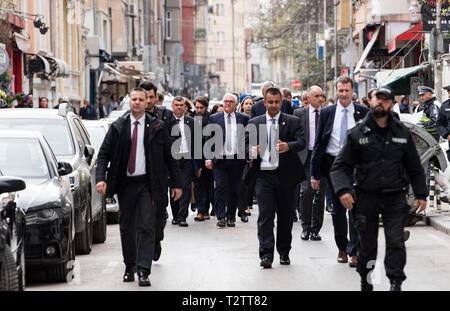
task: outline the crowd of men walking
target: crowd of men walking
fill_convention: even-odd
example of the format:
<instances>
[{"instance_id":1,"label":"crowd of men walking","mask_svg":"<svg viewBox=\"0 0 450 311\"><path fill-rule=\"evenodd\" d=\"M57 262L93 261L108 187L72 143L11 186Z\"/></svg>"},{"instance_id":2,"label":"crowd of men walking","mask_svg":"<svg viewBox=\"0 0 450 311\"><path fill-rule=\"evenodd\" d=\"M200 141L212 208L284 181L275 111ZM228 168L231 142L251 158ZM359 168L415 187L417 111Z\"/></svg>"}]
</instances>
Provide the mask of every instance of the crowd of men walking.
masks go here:
<instances>
[{"instance_id":1,"label":"crowd of men walking","mask_svg":"<svg viewBox=\"0 0 450 311\"><path fill-rule=\"evenodd\" d=\"M120 209L120 229L125 269L123 281L132 282L137 271L140 286L150 286L151 263L160 259L166 223L169 216L166 208L171 204L172 224L188 228L189 207L197 213L194 221L204 221L216 216L218 228L235 228L237 216L243 223L248 222L255 195L258 205L258 231L260 266L271 269L276 248L282 265L289 265L293 223L299 214L302 227L301 240L319 241L324 217L325 198L328 192L330 202L326 206L332 215L338 263L349 263L350 267L356 267L361 276L361 290L373 290L369 276L374 267L368 264L376 259L379 216L381 213L387 238L385 263L392 290L399 290L406 277L403 271L406 255L403 233L408 211L405 198L409 183L413 188L419 213L425 209L427 193L424 171L409 131L398 119L398 115L394 112L394 92L387 86L368 93L369 109L353 102L354 86L352 79L342 76L336 83L337 104L329 104L320 86L309 87L301 107L292 106L289 89L277 89L272 81L264 83L262 89L263 97L258 99L246 94L226 94L221 104L208 111L209 102L207 97L197 97L193 102L194 111L188 112L191 105L184 97L174 97L171 110L158 104L157 88L152 82L145 82L130 92L130 111L113 123L108 132L99 153L96 177L97 191L107 196L118 194ZM450 121L441 122L449 129L445 138L450 140ZM256 129L253 136L248 127Z\"/></svg>"}]
</instances>

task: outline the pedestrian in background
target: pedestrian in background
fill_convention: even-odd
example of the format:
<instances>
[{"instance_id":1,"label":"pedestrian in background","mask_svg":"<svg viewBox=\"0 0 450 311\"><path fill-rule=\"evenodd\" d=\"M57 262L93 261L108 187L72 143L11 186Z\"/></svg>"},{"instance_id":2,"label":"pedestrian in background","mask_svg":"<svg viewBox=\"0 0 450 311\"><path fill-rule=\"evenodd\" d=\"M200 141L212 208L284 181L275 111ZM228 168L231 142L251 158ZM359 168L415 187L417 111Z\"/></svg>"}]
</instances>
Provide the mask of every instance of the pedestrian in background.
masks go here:
<instances>
[{"instance_id":1,"label":"pedestrian in background","mask_svg":"<svg viewBox=\"0 0 450 311\"><path fill-rule=\"evenodd\" d=\"M386 243L385 267L387 276L391 284L390 291L401 291L401 284L406 278L403 270L406 263L406 252L404 238L404 232L405 220L408 216L406 197L410 183L414 192L415 198L414 206L418 207L417 213L424 211L426 207L427 190L424 171L409 129L398 120L390 113L394 103L394 93L390 87L381 87L375 92L376 100L372 105L369 114L364 120L349 131L345 143L333 164L330 174L335 192L343 206L353 213L359 235L357 269L361 277L361 290L366 291L374 290L369 274L374 268L377 257L377 243L379 227L379 215L382 217ZM353 190L354 180L356 184Z\"/></svg>"},{"instance_id":2,"label":"pedestrian in background","mask_svg":"<svg viewBox=\"0 0 450 311\"><path fill-rule=\"evenodd\" d=\"M110 127L106 135L98 155L96 174L96 190L107 197L118 195L120 210L119 223L123 257L125 265L124 282L133 282L136 271L139 279L139 286L151 286L149 278L155 246L155 218L157 202L164 199L166 187L166 170L169 170L173 181L173 187L170 195L177 201L182 195L181 186L180 169L171 154L171 142L166 125L155 117L145 113L147 102L147 92L141 88L136 88L130 91L130 113L126 114L115 121Z\"/></svg>"},{"instance_id":3,"label":"pedestrian in background","mask_svg":"<svg viewBox=\"0 0 450 311\"><path fill-rule=\"evenodd\" d=\"M320 190L312 190L311 183L310 165L312 152L314 148L315 139L320 113L322 109L322 103L325 102L323 91L319 86L311 86L307 92L307 97L310 104L308 107L300 108L294 112L294 116L299 117L304 131L306 143L306 147L298 153L305 169L306 175L306 180L299 184L300 188L300 194L299 192L300 202L299 206L300 212L300 216L302 227L301 240L307 240L320 241L321 237L319 233L323 225L324 209L324 203L327 186L326 178L320 181Z\"/></svg>"},{"instance_id":4,"label":"pedestrian in background","mask_svg":"<svg viewBox=\"0 0 450 311\"><path fill-rule=\"evenodd\" d=\"M165 97L164 94L158 91L157 94L157 100L156 105L161 106L163 105L164 97Z\"/></svg>"},{"instance_id":5,"label":"pedestrian in background","mask_svg":"<svg viewBox=\"0 0 450 311\"><path fill-rule=\"evenodd\" d=\"M110 98L110 101L108 105L108 114L109 114L113 111L118 109L119 105L119 102L117 100L117 96L116 94L112 94Z\"/></svg>"},{"instance_id":6,"label":"pedestrian in background","mask_svg":"<svg viewBox=\"0 0 450 311\"><path fill-rule=\"evenodd\" d=\"M45 97L41 97L39 100L39 108L48 108L48 99Z\"/></svg>"},{"instance_id":7,"label":"pedestrian in background","mask_svg":"<svg viewBox=\"0 0 450 311\"><path fill-rule=\"evenodd\" d=\"M405 113L409 114L410 113L409 108L409 100L407 96L403 96L399 105L400 113Z\"/></svg>"},{"instance_id":8,"label":"pedestrian in background","mask_svg":"<svg viewBox=\"0 0 450 311\"><path fill-rule=\"evenodd\" d=\"M185 105L186 106L184 114L188 116L192 113L193 106L192 102L188 99L189 98L183 97Z\"/></svg>"},{"instance_id":9,"label":"pedestrian in background","mask_svg":"<svg viewBox=\"0 0 450 311\"><path fill-rule=\"evenodd\" d=\"M217 104L215 104L211 110L211 114L209 115L215 115L213 114L219 113L223 111L223 104L219 103Z\"/></svg>"}]
</instances>

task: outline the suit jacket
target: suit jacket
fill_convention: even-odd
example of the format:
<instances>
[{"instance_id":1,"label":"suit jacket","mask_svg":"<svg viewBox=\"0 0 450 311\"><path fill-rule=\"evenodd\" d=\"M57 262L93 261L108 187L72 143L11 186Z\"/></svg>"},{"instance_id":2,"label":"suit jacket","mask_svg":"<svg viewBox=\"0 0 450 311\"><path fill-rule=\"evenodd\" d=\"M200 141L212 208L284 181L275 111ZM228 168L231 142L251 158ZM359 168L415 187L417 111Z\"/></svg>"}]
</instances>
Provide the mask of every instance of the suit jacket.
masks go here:
<instances>
[{"instance_id":1,"label":"suit jacket","mask_svg":"<svg viewBox=\"0 0 450 311\"><path fill-rule=\"evenodd\" d=\"M263 100L261 100L254 104L251 109L251 118L258 117L256 116L264 115L266 112L266 108L264 105ZM293 113L293 109L291 104L288 100L284 99L283 98L283 102L281 112L292 115Z\"/></svg>"},{"instance_id":2,"label":"suit jacket","mask_svg":"<svg viewBox=\"0 0 450 311\"><path fill-rule=\"evenodd\" d=\"M184 122L186 139L187 143L188 151L191 156L194 171L196 171L200 168L202 163L201 159L195 159L194 156L194 120L192 117L185 115L184 118ZM172 135L172 130L178 123L175 116L173 115L170 121L169 128L169 134L171 135L172 145L177 139L181 138L181 132L179 132L179 135ZM187 128L189 129L190 133L187 132Z\"/></svg>"},{"instance_id":3,"label":"suit jacket","mask_svg":"<svg viewBox=\"0 0 450 311\"><path fill-rule=\"evenodd\" d=\"M298 117L300 119L300 123L303 128L306 143L305 148L301 150L298 154L304 166L308 155L308 149L310 136L309 129L310 131L309 124L309 107L301 107L301 108L294 110L294 116Z\"/></svg>"},{"instance_id":4,"label":"suit jacket","mask_svg":"<svg viewBox=\"0 0 450 311\"><path fill-rule=\"evenodd\" d=\"M284 142L288 143L290 150L285 153L279 154L279 163L278 168L281 182L290 186L294 186L306 179L304 167L298 156L298 152L305 148L306 144L304 132L300 122L299 118L283 113L281 113L278 121L279 127L279 139ZM260 137L260 125L266 125L266 114L250 119L249 124L255 124L257 129L257 139L258 145L261 145L259 141ZM247 176L246 180L250 180L260 169L262 159L259 154L257 158L253 160L253 164L251 169ZM249 135L246 131L246 155L251 148L249 144Z\"/></svg>"},{"instance_id":5,"label":"suit jacket","mask_svg":"<svg viewBox=\"0 0 450 311\"><path fill-rule=\"evenodd\" d=\"M332 131L335 117L337 104L329 106L322 109L320 113L316 134L314 146L311 158L311 168L310 166L311 177L318 180L322 177L327 177L331 168L332 163L330 163L323 157L327 148ZM356 124L363 119L369 110L370 109L354 103L355 110L354 117Z\"/></svg>"},{"instance_id":6,"label":"suit jacket","mask_svg":"<svg viewBox=\"0 0 450 311\"><path fill-rule=\"evenodd\" d=\"M213 124L218 124L222 128L222 132L223 136L222 143L223 145L225 143L226 133L224 112L222 110L222 112L211 115L209 121L208 125ZM242 124L244 127L248 125L247 124L249 119L248 115L239 112L235 112L236 118L236 124ZM208 159L213 161L214 164L217 160L216 158L215 158L213 159ZM237 137L239 140L240 134L241 133L237 133ZM209 137L205 140L213 139ZM215 146L213 146L213 149L215 149ZM238 143L238 148L239 148L239 144ZM244 133L241 134L244 135Z\"/></svg>"}]
</instances>

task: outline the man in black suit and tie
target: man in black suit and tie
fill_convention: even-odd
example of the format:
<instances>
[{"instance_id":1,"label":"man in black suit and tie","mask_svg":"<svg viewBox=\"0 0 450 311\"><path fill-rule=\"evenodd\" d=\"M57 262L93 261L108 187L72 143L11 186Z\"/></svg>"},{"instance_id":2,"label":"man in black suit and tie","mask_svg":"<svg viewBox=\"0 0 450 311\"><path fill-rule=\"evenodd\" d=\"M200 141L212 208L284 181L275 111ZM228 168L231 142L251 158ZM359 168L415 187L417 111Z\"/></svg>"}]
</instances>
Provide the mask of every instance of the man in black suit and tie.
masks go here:
<instances>
[{"instance_id":1,"label":"man in black suit and tie","mask_svg":"<svg viewBox=\"0 0 450 311\"><path fill-rule=\"evenodd\" d=\"M120 209L119 223L123 257L126 268L123 278L123 282L132 282L137 268L139 280L139 286L150 286L149 273L150 275L155 243L155 223L156 207L166 194L167 188L165 180L168 170L173 180L172 195L176 201L181 195L181 181L179 168L171 153L171 145L168 130L164 123L146 112L147 96L145 89L137 88L130 91L130 113L126 114L115 121L110 127L101 146L98 156L96 174L96 189L99 193L108 197L118 194Z\"/></svg>"},{"instance_id":2,"label":"man in black suit and tie","mask_svg":"<svg viewBox=\"0 0 450 311\"><path fill-rule=\"evenodd\" d=\"M299 152L300 158L305 168L307 179L301 183L300 198L300 209L301 221L303 230L301 236L302 240L307 240L310 238L314 241L322 240L319 232L323 224L324 210L324 202L327 186L326 179L321 180L318 200L313 205L313 199L317 193L311 188L310 177L310 167L311 157L314 146L315 138L321 107L325 99L322 89L317 86L313 86L308 89L307 94L308 102L310 103L307 107L303 107L294 111L294 115L300 118L302 126L304 130L306 142L306 148Z\"/></svg>"},{"instance_id":3,"label":"man in black suit and tie","mask_svg":"<svg viewBox=\"0 0 450 311\"><path fill-rule=\"evenodd\" d=\"M185 116L186 106L184 97L178 96L173 99L172 108L174 118L169 126L171 136L176 139L172 145L172 151L176 160L178 161L181 170L182 182L182 189L183 193L180 199L175 201L171 198L170 203L173 217L172 224L176 225L177 224L181 227L188 227L186 220L188 216L188 210L191 198L191 185L193 173L198 171L198 164L194 159L194 142L193 138L194 130L194 119L186 114Z\"/></svg>"},{"instance_id":4,"label":"man in black suit and tie","mask_svg":"<svg viewBox=\"0 0 450 311\"><path fill-rule=\"evenodd\" d=\"M352 102L352 96L354 92L354 84L352 79L348 77L341 77L337 80L336 87L338 100L336 105L327 106L321 110L319 117L319 123L317 129L314 147L312 154L310 170L311 180L311 185L314 190L319 190L321 181L327 178L328 184L332 189L333 211L332 216L334 229L335 241L339 250L337 261L340 263L348 263L348 254L351 258L349 265L356 268L357 262L357 252L356 248L358 241L358 236L353 224L353 220L350 214L349 223L347 222L346 210L342 205L336 195L330 180L329 174L331 167L343 144L348 130L354 127L357 122L363 119L369 110L362 106ZM350 240L346 237L349 230Z\"/></svg>"},{"instance_id":5,"label":"man in black suit and tie","mask_svg":"<svg viewBox=\"0 0 450 311\"><path fill-rule=\"evenodd\" d=\"M240 181L245 163L244 127L246 126L249 118L247 115L235 111L237 106L238 98L233 94L226 94L223 99L223 105L224 111L210 116L210 120L207 128L215 127L223 135L222 139L214 136L210 138L207 144L213 141L218 141L219 146L214 143L214 156L205 161L205 167L213 171L215 184L214 197L214 208L218 221L217 225L220 229L226 226L231 227L235 227L235 219L239 194Z\"/></svg>"},{"instance_id":6,"label":"man in black suit and tie","mask_svg":"<svg viewBox=\"0 0 450 311\"><path fill-rule=\"evenodd\" d=\"M266 108L263 100L260 100L253 105L251 109L251 118L262 115L266 113ZM293 113L293 109L290 101L286 99L282 99L282 105L281 112L292 115ZM264 98L265 92L270 88L274 88L276 84L270 81L267 81L263 83L261 91Z\"/></svg>"},{"instance_id":7,"label":"man in black suit and tie","mask_svg":"<svg viewBox=\"0 0 450 311\"><path fill-rule=\"evenodd\" d=\"M271 268L274 255L275 241L273 229L275 215L277 215L277 230L276 247L280 257L280 265L290 265L289 253L291 248L293 219L293 204L295 187L306 178L304 168L297 153L303 149L306 144L302 127L298 118L281 112L282 102L282 96L280 90L276 88L269 88L266 93L264 101L267 111L264 115L251 119L248 124L255 124L257 135L246 134L247 148L251 157L252 172L257 172L255 190L259 206L258 228L259 254L261 261L260 265L264 268Z\"/></svg>"}]
</instances>

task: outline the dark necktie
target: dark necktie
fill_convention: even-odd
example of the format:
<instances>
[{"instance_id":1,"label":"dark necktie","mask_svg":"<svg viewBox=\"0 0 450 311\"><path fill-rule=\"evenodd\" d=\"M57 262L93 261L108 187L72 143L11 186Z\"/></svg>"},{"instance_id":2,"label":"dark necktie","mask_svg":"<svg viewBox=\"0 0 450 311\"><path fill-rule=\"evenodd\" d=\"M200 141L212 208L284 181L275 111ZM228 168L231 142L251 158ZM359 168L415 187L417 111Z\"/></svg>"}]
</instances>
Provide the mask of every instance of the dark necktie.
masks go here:
<instances>
[{"instance_id":1,"label":"dark necktie","mask_svg":"<svg viewBox=\"0 0 450 311\"><path fill-rule=\"evenodd\" d=\"M315 114L315 128L317 131L318 119L319 117L319 113L318 109L316 109L314 110Z\"/></svg>"},{"instance_id":2,"label":"dark necktie","mask_svg":"<svg viewBox=\"0 0 450 311\"><path fill-rule=\"evenodd\" d=\"M276 147L276 142L271 140L274 140L276 136L276 119L270 119L271 123L270 125L269 136L269 157L269 162L273 161L272 160L272 143L274 147L275 145Z\"/></svg>"},{"instance_id":3,"label":"dark necktie","mask_svg":"<svg viewBox=\"0 0 450 311\"><path fill-rule=\"evenodd\" d=\"M131 175L134 174L135 170L136 162L137 140L138 134L138 126L139 122L135 120L134 125L135 125L132 136L132 141L129 159L128 164L128 171Z\"/></svg>"}]
</instances>

